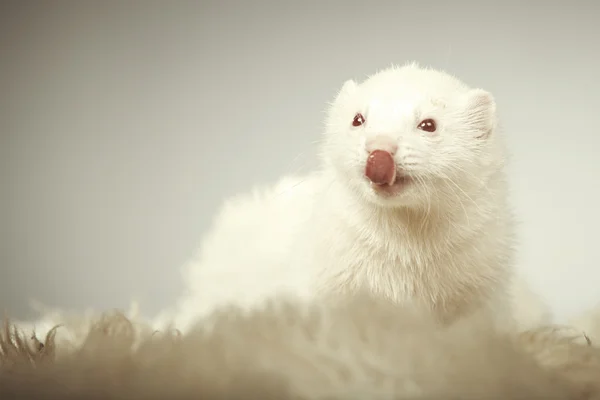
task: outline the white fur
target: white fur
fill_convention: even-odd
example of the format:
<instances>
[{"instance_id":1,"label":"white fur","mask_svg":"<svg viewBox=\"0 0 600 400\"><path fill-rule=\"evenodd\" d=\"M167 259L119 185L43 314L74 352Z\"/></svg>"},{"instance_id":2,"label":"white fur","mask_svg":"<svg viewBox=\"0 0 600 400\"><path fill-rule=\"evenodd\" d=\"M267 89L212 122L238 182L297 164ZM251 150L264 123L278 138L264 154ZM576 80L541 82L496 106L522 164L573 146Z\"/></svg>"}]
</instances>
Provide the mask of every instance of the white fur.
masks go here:
<instances>
[{"instance_id":1,"label":"white fur","mask_svg":"<svg viewBox=\"0 0 600 400\"><path fill-rule=\"evenodd\" d=\"M34 321L13 321L20 332L28 336L34 341L43 341L54 328L59 327L55 331L54 340L60 353L68 353L75 349L78 349L83 344L94 324L98 319L101 313L93 309L88 309L84 312L49 307L34 301L33 308L42 316ZM132 302L127 311L122 314L132 322L140 326L140 330L146 331L152 328L149 321L145 320L140 313L138 302Z\"/></svg>"},{"instance_id":2,"label":"white fur","mask_svg":"<svg viewBox=\"0 0 600 400\"><path fill-rule=\"evenodd\" d=\"M200 325L175 341L172 336L143 331L119 316L95 316L88 337L77 351L71 352L49 339L45 347L60 357L37 357L29 351L11 352L9 336L0 331L0 398L23 399L78 399L99 398L99 392L104 399L417 399L593 399L599 392L598 374L600 357L595 349L555 337L550 331L540 331L518 338L499 334L485 321L470 317L441 328L430 316L409 307L400 307L365 296L350 297L337 305L324 301L305 305L292 301L276 301L245 316L233 308L213 315L210 332Z\"/></svg>"},{"instance_id":3,"label":"white fur","mask_svg":"<svg viewBox=\"0 0 600 400\"><path fill-rule=\"evenodd\" d=\"M593 307L578 315L574 318L569 321L569 325L575 329L584 332L589 339L596 345L600 342L600 304L598 304Z\"/></svg>"},{"instance_id":4,"label":"white fur","mask_svg":"<svg viewBox=\"0 0 600 400\"><path fill-rule=\"evenodd\" d=\"M502 326L510 326L510 293L521 293L516 302L534 299L526 290L512 290L514 226L504 174L505 152L492 95L480 89L472 89L446 73L411 64L381 71L360 84L347 81L330 108L320 151L322 158L321 168L306 177L286 177L273 187L238 196L227 201L202 245L196 258L186 266L184 275L188 290L175 308L161 317L162 323L172 319L177 327L184 330L196 319L227 303L249 308L278 293L289 292L304 297L357 291L362 288L395 302L424 305L439 319L447 321L478 311L497 317ZM364 143L375 135L382 135L398 144L395 162L415 180L403 193L388 198L377 195L363 176L367 154ZM439 125L434 135L417 130L418 123L424 118L434 118ZM350 123L358 111L367 118L363 127L353 127ZM522 314L529 319L541 318L542 310L538 307ZM513 288L525 287L519 281Z\"/></svg>"}]
</instances>

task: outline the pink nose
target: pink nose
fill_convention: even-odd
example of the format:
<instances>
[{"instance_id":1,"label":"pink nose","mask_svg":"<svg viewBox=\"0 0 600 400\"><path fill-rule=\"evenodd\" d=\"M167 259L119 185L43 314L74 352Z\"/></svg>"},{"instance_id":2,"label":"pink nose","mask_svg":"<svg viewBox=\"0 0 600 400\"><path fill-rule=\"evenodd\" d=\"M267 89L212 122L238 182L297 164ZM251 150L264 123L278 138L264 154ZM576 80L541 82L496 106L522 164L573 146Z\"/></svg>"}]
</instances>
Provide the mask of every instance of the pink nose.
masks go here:
<instances>
[{"instance_id":1,"label":"pink nose","mask_svg":"<svg viewBox=\"0 0 600 400\"><path fill-rule=\"evenodd\" d=\"M393 138L387 135L376 135L367 138L365 145L365 149L367 153L371 153L376 150L381 150L387 152L392 155L396 153L398 149L397 141Z\"/></svg>"}]
</instances>

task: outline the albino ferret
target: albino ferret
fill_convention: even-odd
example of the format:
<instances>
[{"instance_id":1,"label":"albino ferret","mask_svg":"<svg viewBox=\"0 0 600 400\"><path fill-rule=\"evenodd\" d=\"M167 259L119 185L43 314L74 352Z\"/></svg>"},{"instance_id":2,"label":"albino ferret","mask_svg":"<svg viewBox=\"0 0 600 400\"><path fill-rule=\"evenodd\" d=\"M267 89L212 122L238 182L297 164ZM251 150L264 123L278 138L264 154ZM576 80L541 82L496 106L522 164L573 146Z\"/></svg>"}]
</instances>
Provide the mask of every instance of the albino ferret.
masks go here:
<instances>
[{"instance_id":1,"label":"albino ferret","mask_svg":"<svg viewBox=\"0 0 600 400\"><path fill-rule=\"evenodd\" d=\"M547 322L547 309L515 273L514 248L515 225L509 201L505 170L506 153L493 96L487 91L470 87L445 72L410 64L382 70L361 83L346 81L329 109L319 151L321 162L314 172L305 176L289 176L272 186L229 199L218 214L197 255L184 269L185 292L174 309L157 319L161 323L171 322L184 332L200 317L207 315L217 306L230 303L249 309L274 295L289 293L308 298L351 293L363 289L399 304L419 304L444 323L475 311L494 318L500 327L511 329L515 322L523 329Z\"/></svg>"}]
</instances>

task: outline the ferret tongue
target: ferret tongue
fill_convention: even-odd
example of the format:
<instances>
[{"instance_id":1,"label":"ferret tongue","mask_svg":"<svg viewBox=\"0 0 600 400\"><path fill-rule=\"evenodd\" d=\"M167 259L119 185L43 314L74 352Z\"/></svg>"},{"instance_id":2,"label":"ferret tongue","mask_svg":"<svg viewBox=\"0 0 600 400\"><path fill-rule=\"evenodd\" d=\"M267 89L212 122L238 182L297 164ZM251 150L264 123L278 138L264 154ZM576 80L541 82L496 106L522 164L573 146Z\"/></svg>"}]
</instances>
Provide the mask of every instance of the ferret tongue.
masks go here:
<instances>
[{"instance_id":1,"label":"ferret tongue","mask_svg":"<svg viewBox=\"0 0 600 400\"><path fill-rule=\"evenodd\" d=\"M389 152L382 150L375 150L369 154L366 166L365 175L372 183L380 185L391 185L395 182L396 176L396 166L393 157Z\"/></svg>"}]
</instances>

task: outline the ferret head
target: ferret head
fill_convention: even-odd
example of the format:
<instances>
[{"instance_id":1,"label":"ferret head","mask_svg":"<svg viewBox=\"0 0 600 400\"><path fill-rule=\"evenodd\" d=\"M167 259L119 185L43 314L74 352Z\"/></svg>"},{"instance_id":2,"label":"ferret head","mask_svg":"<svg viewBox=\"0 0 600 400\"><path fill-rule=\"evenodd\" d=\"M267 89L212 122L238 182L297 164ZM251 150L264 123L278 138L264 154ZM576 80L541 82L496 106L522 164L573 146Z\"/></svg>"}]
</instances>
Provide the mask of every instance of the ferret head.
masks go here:
<instances>
[{"instance_id":1,"label":"ferret head","mask_svg":"<svg viewBox=\"0 0 600 400\"><path fill-rule=\"evenodd\" d=\"M394 67L381 71L359 84L351 80L344 84L328 113L326 133L321 151L327 167L335 172L336 179L343 180L355 192L372 202L383 206L402 207L428 206L433 202L464 195L474 186L481 187L503 162L501 147L496 138L496 117L495 102L491 94L481 89L471 89L456 78L443 72L419 67L415 63L398 68Z\"/></svg>"}]
</instances>

